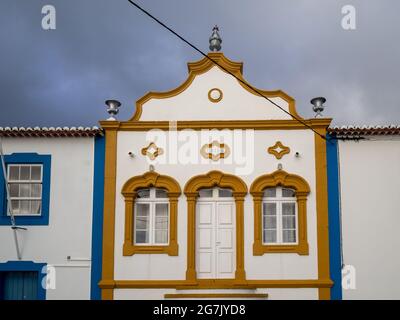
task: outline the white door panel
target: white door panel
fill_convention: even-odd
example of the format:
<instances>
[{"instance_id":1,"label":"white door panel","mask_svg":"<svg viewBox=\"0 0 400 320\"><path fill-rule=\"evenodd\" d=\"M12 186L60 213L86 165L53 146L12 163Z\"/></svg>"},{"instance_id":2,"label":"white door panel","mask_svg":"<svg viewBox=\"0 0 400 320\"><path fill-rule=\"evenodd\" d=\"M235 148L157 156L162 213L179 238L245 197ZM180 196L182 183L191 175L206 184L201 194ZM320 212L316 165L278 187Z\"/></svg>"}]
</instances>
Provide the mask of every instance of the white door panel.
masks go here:
<instances>
[{"instance_id":1,"label":"white door panel","mask_svg":"<svg viewBox=\"0 0 400 320\"><path fill-rule=\"evenodd\" d=\"M210 228L199 228L198 233L199 250L200 249L205 249L212 250L213 245L212 242L212 229Z\"/></svg>"},{"instance_id":2,"label":"white door panel","mask_svg":"<svg viewBox=\"0 0 400 320\"><path fill-rule=\"evenodd\" d=\"M200 198L197 203L196 218L197 218L196 247L196 253L197 275L198 279L213 279L234 278L235 264L235 250L236 246L235 233L235 207L234 200L224 198L221 202L218 198L205 201Z\"/></svg>"},{"instance_id":3,"label":"white door panel","mask_svg":"<svg viewBox=\"0 0 400 320\"><path fill-rule=\"evenodd\" d=\"M234 271L233 268L233 253L231 252L221 252L219 253L218 266L218 272L219 278L228 278L232 276Z\"/></svg>"},{"instance_id":4,"label":"white door panel","mask_svg":"<svg viewBox=\"0 0 400 320\"><path fill-rule=\"evenodd\" d=\"M217 246L219 250L226 249L234 250L233 249L233 230L231 229L219 229L218 231Z\"/></svg>"}]
</instances>

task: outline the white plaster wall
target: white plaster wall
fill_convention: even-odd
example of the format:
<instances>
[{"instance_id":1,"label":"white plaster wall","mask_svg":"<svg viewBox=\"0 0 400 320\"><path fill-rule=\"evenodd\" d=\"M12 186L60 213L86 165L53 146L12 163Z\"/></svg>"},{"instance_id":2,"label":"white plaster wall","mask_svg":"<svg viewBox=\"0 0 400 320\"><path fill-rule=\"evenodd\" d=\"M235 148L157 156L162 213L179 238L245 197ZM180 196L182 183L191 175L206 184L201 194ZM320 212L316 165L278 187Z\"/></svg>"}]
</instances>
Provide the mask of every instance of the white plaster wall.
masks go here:
<instances>
[{"instance_id":1,"label":"white plaster wall","mask_svg":"<svg viewBox=\"0 0 400 320\"><path fill-rule=\"evenodd\" d=\"M249 153L248 162L254 161L254 169L245 175L240 175L249 188L252 182L261 175L271 173L277 169L278 162L282 164L285 171L302 176L309 183L311 190L307 203L307 230L310 251L308 256L301 256L297 254L266 254L262 256L253 256L252 249L254 236L253 199L249 194L245 199L245 224L244 228L245 238L245 271L248 279L317 279L318 275L317 264L316 230L314 136L310 130L277 130L275 131L254 131L254 149ZM185 279L187 255L187 211L186 198L183 194L179 199L178 210L178 234L179 256L173 257L162 254L138 254L128 257L122 257L122 251L124 236L124 202L121 191L123 185L131 176L141 175L149 170L149 162L139 151L155 138L146 132L118 132L117 174L116 185L117 196L116 200L115 241L115 280L136 280ZM183 191L186 182L193 176L206 173L212 169L235 174L235 165L221 162L198 164L171 164L154 163L157 173L168 175L175 178L179 183ZM273 156L267 153L266 149L279 140L291 149L291 153L278 160ZM168 152L172 147L160 140L156 143L167 152L157 159L161 162L165 157L169 157ZM194 146L197 153L201 146L201 142ZM136 158L129 157L128 152L136 153ZM201 133L197 131L189 134L196 137ZM295 152L299 152L301 157L295 158ZM229 156L225 161L232 161ZM231 145L232 153L235 146Z\"/></svg>"},{"instance_id":2,"label":"white plaster wall","mask_svg":"<svg viewBox=\"0 0 400 320\"><path fill-rule=\"evenodd\" d=\"M399 253L400 241L399 233L400 217L400 140L386 141L381 139L377 141L339 142L340 163L341 197L344 264L355 266L356 274L356 290L343 290L343 299L400 299L400 257Z\"/></svg>"},{"instance_id":3,"label":"white plaster wall","mask_svg":"<svg viewBox=\"0 0 400 320\"><path fill-rule=\"evenodd\" d=\"M215 66L207 72L196 77L187 89L178 95L173 97L161 99L152 99L144 104L140 120L145 121L206 120L251 120L274 119L292 119L289 115L280 110L270 102L264 98L253 94L243 88L235 78ZM208 98L208 91L213 88L219 88L223 93L223 98L220 102L216 103L211 102ZM288 103L281 98L269 98L287 111L289 111Z\"/></svg>"},{"instance_id":4,"label":"white plaster wall","mask_svg":"<svg viewBox=\"0 0 400 320\"><path fill-rule=\"evenodd\" d=\"M93 138L8 138L3 140L5 153L10 154L16 152L32 152L51 155L51 175L49 221L49 226L27 226L28 231L19 231L22 254L22 260L55 265L56 271L56 290L47 290L47 299L90 299L90 265L91 253L93 181L94 160L93 156L94 142ZM13 261L18 260L16 253L12 232L9 226L0 226L0 262ZM67 256L87 259L87 261L67 262ZM80 266L71 267L71 264Z\"/></svg>"}]
</instances>

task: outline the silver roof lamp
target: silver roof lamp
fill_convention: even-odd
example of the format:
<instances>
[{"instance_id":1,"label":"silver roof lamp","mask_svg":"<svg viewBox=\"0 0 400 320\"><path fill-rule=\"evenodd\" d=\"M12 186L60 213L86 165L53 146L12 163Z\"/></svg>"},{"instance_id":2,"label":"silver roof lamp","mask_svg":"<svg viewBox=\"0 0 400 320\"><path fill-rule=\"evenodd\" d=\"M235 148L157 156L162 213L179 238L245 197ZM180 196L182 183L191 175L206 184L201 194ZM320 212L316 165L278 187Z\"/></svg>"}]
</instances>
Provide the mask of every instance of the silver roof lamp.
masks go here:
<instances>
[{"instance_id":1,"label":"silver roof lamp","mask_svg":"<svg viewBox=\"0 0 400 320\"><path fill-rule=\"evenodd\" d=\"M215 25L212 31L212 34L209 39L209 48L211 52L216 52L221 50L221 46L222 40L218 32L219 30L218 26L216 25Z\"/></svg>"},{"instance_id":2,"label":"silver roof lamp","mask_svg":"<svg viewBox=\"0 0 400 320\"><path fill-rule=\"evenodd\" d=\"M316 113L315 118L320 117L322 117L322 113L325 107L323 104L326 102L326 98L322 97L317 97L315 98L314 98L310 101L313 106L313 111Z\"/></svg>"},{"instance_id":3,"label":"silver roof lamp","mask_svg":"<svg viewBox=\"0 0 400 320\"><path fill-rule=\"evenodd\" d=\"M118 100L106 100L105 103L107 106L107 111L110 115L110 118L106 119L109 121L116 121L116 120L115 116L117 115L119 111L119 106L120 108L121 104Z\"/></svg>"}]
</instances>

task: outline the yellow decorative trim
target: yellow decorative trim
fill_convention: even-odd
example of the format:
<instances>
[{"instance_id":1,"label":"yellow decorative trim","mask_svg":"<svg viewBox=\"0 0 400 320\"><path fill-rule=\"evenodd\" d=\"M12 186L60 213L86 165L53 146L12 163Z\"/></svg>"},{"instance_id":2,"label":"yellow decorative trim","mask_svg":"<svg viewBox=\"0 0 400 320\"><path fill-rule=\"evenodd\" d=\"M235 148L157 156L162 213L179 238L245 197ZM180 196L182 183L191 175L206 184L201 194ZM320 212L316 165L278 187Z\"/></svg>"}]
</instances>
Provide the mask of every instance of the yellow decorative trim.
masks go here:
<instances>
[{"instance_id":1,"label":"yellow decorative trim","mask_svg":"<svg viewBox=\"0 0 400 320\"><path fill-rule=\"evenodd\" d=\"M225 298L229 299L234 298L268 298L268 294L245 293L217 293L213 294L209 293L211 294L164 294L164 298L167 299L187 299L185 298L200 299L204 298L206 299Z\"/></svg>"},{"instance_id":2,"label":"yellow decorative trim","mask_svg":"<svg viewBox=\"0 0 400 320\"><path fill-rule=\"evenodd\" d=\"M114 244L115 222L115 210L116 188L116 167L117 145L117 133L118 123L114 121L110 121L105 128L105 160L104 183L104 199L103 222L102 274L102 281L109 282L113 280L114 276ZM113 289L103 288L102 293L102 300L113 300Z\"/></svg>"},{"instance_id":3,"label":"yellow decorative trim","mask_svg":"<svg viewBox=\"0 0 400 320\"><path fill-rule=\"evenodd\" d=\"M185 195L187 196L188 210L188 225L187 260L187 264L186 279L191 282L197 283L195 256L196 248L196 201L200 189L218 186L222 188L228 188L232 189L235 200L236 212L236 268L235 277L233 280L240 283L245 281L244 258L244 208L243 206L244 198L247 193L247 186L243 180L236 176L218 171L211 171L206 174L193 177L186 183L184 190Z\"/></svg>"},{"instance_id":4,"label":"yellow decorative trim","mask_svg":"<svg viewBox=\"0 0 400 320\"><path fill-rule=\"evenodd\" d=\"M284 156L282 155L289 154L290 152L290 148L286 146L285 146L279 141L277 141L274 146L272 146L267 149L268 153L273 155L277 158L275 159L280 159ZM277 151L277 149L280 149L280 151Z\"/></svg>"},{"instance_id":5,"label":"yellow decorative trim","mask_svg":"<svg viewBox=\"0 0 400 320\"><path fill-rule=\"evenodd\" d=\"M187 280L119 280L108 282L101 281L98 285L104 290L105 288L110 289L116 288L121 289L144 288L173 288L178 290L207 289L245 289L268 288L327 288L328 291L331 286L332 288L333 282L329 279L295 279L291 280L246 280L239 283L231 280L199 280L195 283Z\"/></svg>"},{"instance_id":6,"label":"yellow decorative trim","mask_svg":"<svg viewBox=\"0 0 400 320\"><path fill-rule=\"evenodd\" d=\"M316 199L317 221L317 243L318 265L318 277L321 279L328 279L330 276L329 253L329 243L328 201L327 178L326 141L316 134L314 134L315 140L315 156L316 178ZM326 288L319 288L319 298L325 300L330 300L330 290ZM317 129L317 132L323 136L326 136L326 127Z\"/></svg>"},{"instance_id":7,"label":"yellow decorative trim","mask_svg":"<svg viewBox=\"0 0 400 320\"><path fill-rule=\"evenodd\" d=\"M234 62L225 57L222 52L213 52L208 54L209 58L205 57L197 62L188 63L189 75L188 77L181 85L174 89L166 92L149 92L136 102L136 109L134 115L129 121L139 121L141 116L143 105L148 101L152 99L163 99L175 96L187 89L193 81L196 76L206 72L216 65L210 58L222 66L225 69L220 69L225 72L229 71L243 81L238 83L247 91L255 95L260 96L260 94L253 90L243 77L242 73L243 67L243 63ZM302 119L298 114L295 107L295 100L284 92L280 90L269 91L257 89L261 94L269 98L280 97L288 103L289 109L289 113L293 116Z\"/></svg>"},{"instance_id":8,"label":"yellow decorative trim","mask_svg":"<svg viewBox=\"0 0 400 320\"><path fill-rule=\"evenodd\" d=\"M309 247L307 239L307 207L306 203L310 188L307 182L300 176L288 173L282 170L277 170L271 174L267 174L259 177L253 182L250 189L250 193L252 194L254 203L254 232L253 255L262 255L266 253L297 253L300 255L309 255ZM298 244L294 245L269 245L263 244L262 237L262 201L264 189L277 186L281 186L295 189L298 209Z\"/></svg>"},{"instance_id":9,"label":"yellow decorative trim","mask_svg":"<svg viewBox=\"0 0 400 320\"><path fill-rule=\"evenodd\" d=\"M217 161L223 158L227 158L230 154L230 150L229 146L223 143L219 143L218 141L212 141L212 143L203 145L200 150L200 153L204 159L210 159L213 161ZM214 147L216 147L220 149L220 153L216 154L213 153L208 150Z\"/></svg>"},{"instance_id":10,"label":"yellow decorative trim","mask_svg":"<svg viewBox=\"0 0 400 320\"><path fill-rule=\"evenodd\" d=\"M176 121L176 130L193 129L193 130L212 129L243 129L266 130L309 130L306 126L296 120L206 120L202 121ZM166 130L170 130L171 123L168 121L128 121L124 122L118 122L119 130L124 131L146 131L155 129ZM329 126L332 119L325 119L319 118L317 119L312 119L304 120L303 122L315 129L317 128Z\"/></svg>"},{"instance_id":11,"label":"yellow decorative trim","mask_svg":"<svg viewBox=\"0 0 400 320\"><path fill-rule=\"evenodd\" d=\"M178 256L177 229L177 204L181 191L180 187L177 181L169 176L161 175L152 171L153 172L148 172L140 176L136 176L129 179L124 185L121 192L125 200L125 236L123 248L123 256L130 256L134 254L167 254L171 256ZM135 245L133 240L134 220L134 201L137 195L137 190L143 188L148 188L150 187L161 188L167 190L170 207L170 221L169 244L164 246L155 246Z\"/></svg>"},{"instance_id":12,"label":"yellow decorative trim","mask_svg":"<svg viewBox=\"0 0 400 320\"><path fill-rule=\"evenodd\" d=\"M164 153L163 149L158 147L154 142L152 142L146 147L141 149L141 151L142 155L147 156L148 156L150 160L155 160L158 156L163 154ZM150 152L149 150L153 148L154 152Z\"/></svg>"},{"instance_id":13,"label":"yellow decorative trim","mask_svg":"<svg viewBox=\"0 0 400 320\"><path fill-rule=\"evenodd\" d=\"M208 98L211 102L216 103L217 103L222 100L223 96L223 92L218 88L213 88L209 90L208 94ZM214 98L211 96L213 91L217 91L219 94L218 98Z\"/></svg>"}]
</instances>

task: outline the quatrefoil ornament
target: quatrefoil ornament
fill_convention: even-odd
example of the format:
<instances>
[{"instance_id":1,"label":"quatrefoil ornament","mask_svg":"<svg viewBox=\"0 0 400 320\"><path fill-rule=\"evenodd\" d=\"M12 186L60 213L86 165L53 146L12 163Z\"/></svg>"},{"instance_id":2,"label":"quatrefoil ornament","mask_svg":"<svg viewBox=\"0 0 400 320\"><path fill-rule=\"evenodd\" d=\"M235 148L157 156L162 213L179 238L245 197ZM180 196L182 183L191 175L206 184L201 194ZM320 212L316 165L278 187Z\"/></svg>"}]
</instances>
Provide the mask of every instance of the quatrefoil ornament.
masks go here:
<instances>
[{"instance_id":1,"label":"quatrefoil ornament","mask_svg":"<svg viewBox=\"0 0 400 320\"><path fill-rule=\"evenodd\" d=\"M158 147L154 142L151 142L148 146L142 149L141 150L142 155L147 156L148 156L150 160L155 160L156 158L164 153L163 149Z\"/></svg>"},{"instance_id":2,"label":"quatrefoil ornament","mask_svg":"<svg viewBox=\"0 0 400 320\"><path fill-rule=\"evenodd\" d=\"M279 141L277 141L274 146L269 147L267 151L276 157L276 159L281 159L285 154L289 154L290 152L290 148L286 146L285 146Z\"/></svg>"},{"instance_id":3,"label":"quatrefoil ornament","mask_svg":"<svg viewBox=\"0 0 400 320\"><path fill-rule=\"evenodd\" d=\"M223 158L227 158L230 154L230 150L229 146L223 143L219 143L218 141L212 141L211 143L203 145L201 148L200 152L202 156L206 159L210 159L213 161L217 161Z\"/></svg>"}]
</instances>

